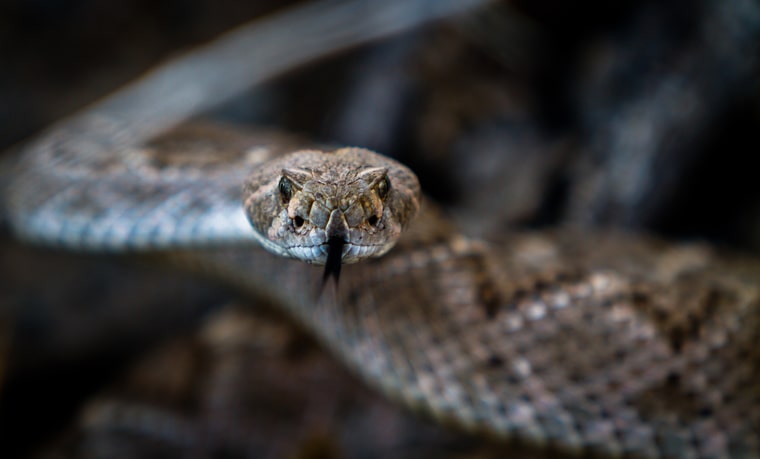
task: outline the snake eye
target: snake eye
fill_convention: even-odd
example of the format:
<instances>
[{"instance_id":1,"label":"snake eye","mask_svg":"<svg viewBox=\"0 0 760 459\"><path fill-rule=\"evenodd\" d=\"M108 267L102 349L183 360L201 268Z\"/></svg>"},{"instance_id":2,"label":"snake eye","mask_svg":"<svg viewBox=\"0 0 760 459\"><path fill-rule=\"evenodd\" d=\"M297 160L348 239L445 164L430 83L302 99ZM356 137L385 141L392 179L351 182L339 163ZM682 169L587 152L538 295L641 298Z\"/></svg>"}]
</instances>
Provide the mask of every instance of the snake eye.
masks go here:
<instances>
[{"instance_id":1,"label":"snake eye","mask_svg":"<svg viewBox=\"0 0 760 459\"><path fill-rule=\"evenodd\" d=\"M292 197L293 193L293 184L291 180L284 176L280 180L278 186L279 191L285 204L289 202Z\"/></svg>"},{"instance_id":2,"label":"snake eye","mask_svg":"<svg viewBox=\"0 0 760 459\"><path fill-rule=\"evenodd\" d=\"M385 176L377 183L377 193L380 198L384 200L387 196L390 189L390 182L387 176Z\"/></svg>"}]
</instances>

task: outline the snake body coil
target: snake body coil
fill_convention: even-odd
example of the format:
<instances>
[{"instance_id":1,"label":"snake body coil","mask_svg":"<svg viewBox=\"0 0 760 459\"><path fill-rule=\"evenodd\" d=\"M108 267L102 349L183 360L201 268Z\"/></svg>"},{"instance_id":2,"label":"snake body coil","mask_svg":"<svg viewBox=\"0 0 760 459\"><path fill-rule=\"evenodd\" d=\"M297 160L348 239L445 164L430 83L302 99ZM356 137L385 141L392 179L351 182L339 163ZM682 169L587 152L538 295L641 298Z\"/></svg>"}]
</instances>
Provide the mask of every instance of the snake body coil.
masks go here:
<instances>
[{"instance_id":1,"label":"snake body coil","mask_svg":"<svg viewBox=\"0 0 760 459\"><path fill-rule=\"evenodd\" d=\"M191 71L217 54L206 51L162 70L76 117L59 124L26 148L3 195L8 221L20 238L71 249L111 251L186 248L185 260L247 290L268 293L372 385L409 406L469 430L570 451L641 457L760 457L760 298L757 262L723 257L702 246L672 246L651 240L620 235L567 233L515 235L488 242L467 239L428 205L420 205L419 185L411 172L399 164L363 149L344 149L328 156L308 151L291 156L285 154L309 147L285 134L245 132L235 128L204 125L184 127L156 136L212 102L190 98L211 93L217 77ZM323 264L337 238L344 263L372 257L345 270L336 297L315 298L320 272L307 264L262 251L258 244L277 254ZM156 94L165 94L166 81L185 81L185 97L157 101ZM229 43L217 51L232 63L239 62ZM409 222L420 206L421 215Z\"/></svg>"}]
</instances>

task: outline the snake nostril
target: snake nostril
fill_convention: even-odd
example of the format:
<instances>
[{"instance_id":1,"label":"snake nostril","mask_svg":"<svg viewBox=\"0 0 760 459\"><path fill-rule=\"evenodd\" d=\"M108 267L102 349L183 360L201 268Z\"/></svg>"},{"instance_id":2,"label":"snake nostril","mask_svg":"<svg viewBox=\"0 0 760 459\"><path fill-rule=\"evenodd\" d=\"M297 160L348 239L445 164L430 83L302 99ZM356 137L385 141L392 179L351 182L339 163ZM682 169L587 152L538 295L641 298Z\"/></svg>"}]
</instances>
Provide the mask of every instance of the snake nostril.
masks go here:
<instances>
[{"instance_id":1,"label":"snake nostril","mask_svg":"<svg viewBox=\"0 0 760 459\"><path fill-rule=\"evenodd\" d=\"M294 225L298 228L300 228L304 223L305 222L303 218L299 216L297 216L293 219Z\"/></svg>"},{"instance_id":2,"label":"snake nostril","mask_svg":"<svg viewBox=\"0 0 760 459\"><path fill-rule=\"evenodd\" d=\"M367 221L371 226L375 226L377 225L379 220L377 216L375 215L371 215L367 220Z\"/></svg>"}]
</instances>

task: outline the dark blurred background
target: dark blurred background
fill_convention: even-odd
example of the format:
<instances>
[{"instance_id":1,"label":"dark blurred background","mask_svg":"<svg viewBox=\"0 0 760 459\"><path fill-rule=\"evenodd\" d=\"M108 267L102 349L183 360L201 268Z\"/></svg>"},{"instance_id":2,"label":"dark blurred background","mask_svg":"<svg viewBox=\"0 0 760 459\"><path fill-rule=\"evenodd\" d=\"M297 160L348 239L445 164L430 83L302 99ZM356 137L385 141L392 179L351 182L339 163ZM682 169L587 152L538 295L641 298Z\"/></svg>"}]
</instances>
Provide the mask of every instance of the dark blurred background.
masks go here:
<instances>
[{"instance_id":1,"label":"dark blurred background","mask_svg":"<svg viewBox=\"0 0 760 459\"><path fill-rule=\"evenodd\" d=\"M420 175L424 189L472 234L487 237L507 230L565 225L622 227L679 240L701 240L751 254L760 250L760 187L758 181L760 6L751 0L587 1L501 1L486 9L334 56L293 71L214 111L213 116L237 123L275 126L305 134L317 140L362 145L401 158ZM6 236L0 242L0 444L0 457L92 457L116 443L93 442L81 419L94 397L119 387L138 363L171 349L214 355L198 335L216 319L227 316L233 292L139 261L126 263L106 257L76 256L21 246ZM123 85L168 56L204 42L237 25L297 2L210 0L2 0L0 8L0 150L10 150L51 123ZM330 416L301 407L295 416L333 419L318 440L292 441L286 428L260 444L203 450L199 457L232 457L244 450L259 457L429 457L440 446L465 456L475 446L466 438L453 437L389 407L355 382ZM275 375L315 352L308 339L291 330L284 346L270 351ZM378 439L378 429L386 433L385 443L359 448L361 434ZM187 392L201 398L206 386L181 389L188 411ZM123 457L146 457L144 452L123 450ZM353 443L334 433L351 431ZM264 416L256 422L269 423L277 416ZM192 365L176 374L190 374Z\"/></svg>"}]
</instances>

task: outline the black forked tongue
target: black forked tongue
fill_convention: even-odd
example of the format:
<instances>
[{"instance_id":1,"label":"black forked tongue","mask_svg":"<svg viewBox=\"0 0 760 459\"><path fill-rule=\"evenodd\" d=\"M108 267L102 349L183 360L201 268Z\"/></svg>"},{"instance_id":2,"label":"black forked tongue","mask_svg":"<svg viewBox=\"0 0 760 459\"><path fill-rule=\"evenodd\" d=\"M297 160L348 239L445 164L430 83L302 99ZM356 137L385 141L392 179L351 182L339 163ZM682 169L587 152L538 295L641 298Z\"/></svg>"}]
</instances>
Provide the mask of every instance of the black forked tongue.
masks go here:
<instances>
[{"instance_id":1,"label":"black forked tongue","mask_svg":"<svg viewBox=\"0 0 760 459\"><path fill-rule=\"evenodd\" d=\"M328 239L328 249L322 285L323 288L329 278L333 276L336 286L339 279L342 262L342 250L345 244L343 237L332 237Z\"/></svg>"}]
</instances>

